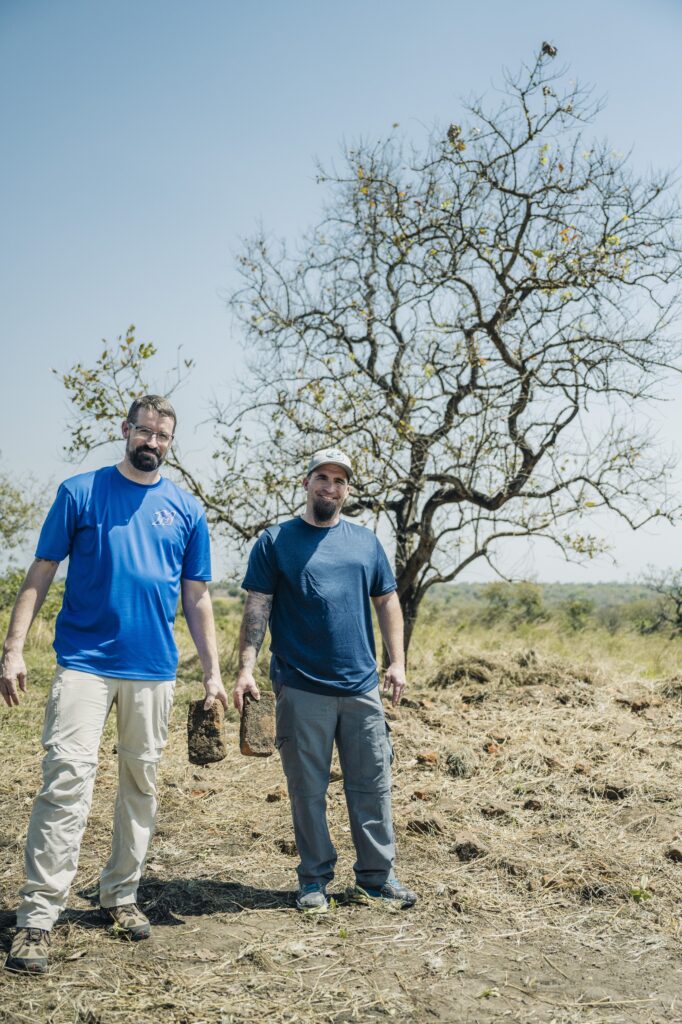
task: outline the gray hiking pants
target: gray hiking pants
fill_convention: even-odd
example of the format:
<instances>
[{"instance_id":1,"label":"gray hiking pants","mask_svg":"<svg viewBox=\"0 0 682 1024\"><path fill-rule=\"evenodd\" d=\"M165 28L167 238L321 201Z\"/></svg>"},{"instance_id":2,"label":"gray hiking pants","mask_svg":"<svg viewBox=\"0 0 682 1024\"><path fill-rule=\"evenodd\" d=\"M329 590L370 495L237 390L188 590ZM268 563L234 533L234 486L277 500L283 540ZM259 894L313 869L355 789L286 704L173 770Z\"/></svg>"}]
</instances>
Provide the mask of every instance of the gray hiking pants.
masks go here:
<instances>
[{"instance_id":1,"label":"gray hiking pants","mask_svg":"<svg viewBox=\"0 0 682 1024\"><path fill-rule=\"evenodd\" d=\"M333 879L337 854L330 837L326 816L326 798L334 741L339 753L352 836L357 858L354 868L357 881L361 886L380 887L392 875L395 856L390 794L392 750L378 687L366 694L343 697L323 696L284 686L278 687L276 713L278 747L287 781L300 864L297 869L300 885L316 882L326 884Z\"/></svg>"}]
</instances>

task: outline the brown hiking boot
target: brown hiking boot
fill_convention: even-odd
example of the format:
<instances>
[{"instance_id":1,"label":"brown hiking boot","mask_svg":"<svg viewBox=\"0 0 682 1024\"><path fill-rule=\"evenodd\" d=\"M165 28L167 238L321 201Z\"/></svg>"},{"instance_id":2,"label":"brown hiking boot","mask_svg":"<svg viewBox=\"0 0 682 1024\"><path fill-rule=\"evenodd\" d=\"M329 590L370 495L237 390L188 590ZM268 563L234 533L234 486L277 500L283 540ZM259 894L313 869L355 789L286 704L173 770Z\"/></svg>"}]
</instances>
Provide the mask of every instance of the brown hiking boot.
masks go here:
<instances>
[{"instance_id":1,"label":"brown hiking boot","mask_svg":"<svg viewBox=\"0 0 682 1024\"><path fill-rule=\"evenodd\" d=\"M5 965L6 969L17 972L23 972L37 974L43 974L47 972L50 941L50 931L41 929L29 927L25 928L19 927L16 931Z\"/></svg>"},{"instance_id":2,"label":"brown hiking boot","mask_svg":"<svg viewBox=\"0 0 682 1024\"><path fill-rule=\"evenodd\" d=\"M136 904L134 903L100 909L108 921L113 921L113 931L121 937L136 941L147 939L151 936L151 926L149 921Z\"/></svg>"}]
</instances>

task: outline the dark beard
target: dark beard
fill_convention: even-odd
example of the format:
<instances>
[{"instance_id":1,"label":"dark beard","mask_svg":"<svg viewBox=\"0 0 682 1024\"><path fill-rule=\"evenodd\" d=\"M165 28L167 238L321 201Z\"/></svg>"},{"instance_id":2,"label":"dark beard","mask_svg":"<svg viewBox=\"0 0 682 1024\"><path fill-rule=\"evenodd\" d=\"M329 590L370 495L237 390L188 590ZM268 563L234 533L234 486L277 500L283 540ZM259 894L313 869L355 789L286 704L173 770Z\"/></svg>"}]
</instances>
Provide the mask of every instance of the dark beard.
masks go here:
<instances>
[{"instance_id":1,"label":"dark beard","mask_svg":"<svg viewBox=\"0 0 682 1024\"><path fill-rule=\"evenodd\" d=\"M157 450L141 447L134 449L129 449L128 456L131 463L136 469L142 472L155 472L159 467L163 461L163 456Z\"/></svg>"},{"instance_id":2,"label":"dark beard","mask_svg":"<svg viewBox=\"0 0 682 1024\"><path fill-rule=\"evenodd\" d=\"M330 500L323 499L318 497L313 500L313 512L315 519L319 522L327 522L334 518L337 512L337 504Z\"/></svg>"}]
</instances>

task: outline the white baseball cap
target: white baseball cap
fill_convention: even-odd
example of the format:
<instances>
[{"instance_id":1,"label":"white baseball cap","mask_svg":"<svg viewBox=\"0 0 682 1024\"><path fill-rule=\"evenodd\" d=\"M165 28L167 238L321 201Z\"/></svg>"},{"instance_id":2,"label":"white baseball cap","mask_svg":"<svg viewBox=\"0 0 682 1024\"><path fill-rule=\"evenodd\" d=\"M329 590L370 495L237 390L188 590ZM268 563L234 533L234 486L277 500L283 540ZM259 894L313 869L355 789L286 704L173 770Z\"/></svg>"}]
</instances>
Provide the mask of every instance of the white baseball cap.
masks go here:
<instances>
[{"instance_id":1,"label":"white baseball cap","mask_svg":"<svg viewBox=\"0 0 682 1024\"><path fill-rule=\"evenodd\" d=\"M318 450L312 454L308 465L307 472L308 477L318 466L325 464L330 463L340 466L346 472L349 482L352 478L352 465L350 460L346 454L338 448L333 447Z\"/></svg>"}]
</instances>

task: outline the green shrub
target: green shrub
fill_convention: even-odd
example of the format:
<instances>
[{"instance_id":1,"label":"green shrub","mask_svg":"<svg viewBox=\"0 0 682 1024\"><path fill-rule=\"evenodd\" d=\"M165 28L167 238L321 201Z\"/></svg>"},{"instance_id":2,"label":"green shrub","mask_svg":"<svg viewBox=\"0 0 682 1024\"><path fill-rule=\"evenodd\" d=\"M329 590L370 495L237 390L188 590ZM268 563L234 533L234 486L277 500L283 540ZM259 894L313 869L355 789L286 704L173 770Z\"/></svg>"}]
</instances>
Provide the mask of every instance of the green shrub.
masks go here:
<instances>
[{"instance_id":1,"label":"green shrub","mask_svg":"<svg viewBox=\"0 0 682 1024\"><path fill-rule=\"evenodd\" d=\"M5 610L13 607L15 600L24 578L25 574L23 570L11 568L5 571L0 577L0 610Z\"/></svg>"},{"instance_id":2,"label":"green shrub","mask_svg":"<svg viewBox=\"0 0 682 1024\"><path fill-rule=\"evenodd\" d=\"M569 629L576 632L585 629L593 615L595 606L593 601L588 598L576 597L564 602L561 606L561 610L564 618Z\"/></svg>"}]
</instances>

